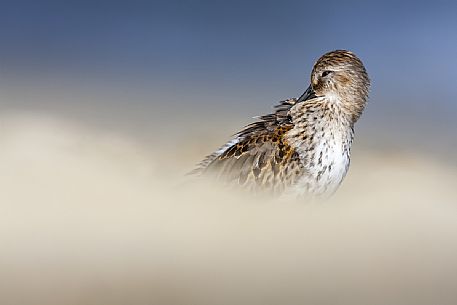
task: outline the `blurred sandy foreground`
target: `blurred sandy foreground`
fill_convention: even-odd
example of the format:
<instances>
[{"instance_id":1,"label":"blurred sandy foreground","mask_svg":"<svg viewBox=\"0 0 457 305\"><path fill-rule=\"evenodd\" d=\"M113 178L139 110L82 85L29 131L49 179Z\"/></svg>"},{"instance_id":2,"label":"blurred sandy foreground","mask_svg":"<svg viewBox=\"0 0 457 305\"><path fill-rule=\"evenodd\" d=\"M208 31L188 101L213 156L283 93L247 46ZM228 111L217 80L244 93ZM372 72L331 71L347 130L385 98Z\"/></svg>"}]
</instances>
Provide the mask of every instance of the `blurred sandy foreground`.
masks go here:
<instances>
[{"instance_id":1,"label":"blurred sandy foreground","mask_svg":"<svg viewBox=\"0 0 457 305\"><path fill-rule=\"evenodd\" d=\"M193 148L177 145L171 148L142 145L133 139L51 118L17 115L0 118L0 125L0 245L0 304L335 304L457 304L457 175L455 169L437 161L408 155L355 150L349 174L336 196L324 204L308 204L301 202L277 202L228 191L209 184L188 182L182 177L200 158L201 151L209 152L215 147Z\"/></svg>"}]
</instances>

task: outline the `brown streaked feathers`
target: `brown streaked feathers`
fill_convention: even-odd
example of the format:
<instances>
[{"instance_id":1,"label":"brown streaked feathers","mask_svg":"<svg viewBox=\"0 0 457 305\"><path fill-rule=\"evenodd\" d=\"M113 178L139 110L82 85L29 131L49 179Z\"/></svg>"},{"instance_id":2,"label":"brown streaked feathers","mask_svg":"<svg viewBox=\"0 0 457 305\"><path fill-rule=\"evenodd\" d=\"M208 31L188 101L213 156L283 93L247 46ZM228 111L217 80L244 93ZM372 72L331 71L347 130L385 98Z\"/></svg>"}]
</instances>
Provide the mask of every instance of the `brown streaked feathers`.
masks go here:
<instances>
[{"instance_id":1,"label":"brown streaked feathers","mask_svg":"<svg viewBox=\"0 0 457 305\"><path fill-rule=\"evenodd\" d=\"M210 172L218 178L231 182L235 182L251 190L270 190L275 193L282 192L286 187L294 184L299 177L298 173L302 170L297 152L288 143L284 136L293 126L289 113L290 107L296 104L297 99L288 99L275 106L276 111L272 114L261 116L258 121L250 124L235 135L237 142L224 150L219 154L215 153L205 158L195 172L200 173Z\"/></svg>"}]
</instances>

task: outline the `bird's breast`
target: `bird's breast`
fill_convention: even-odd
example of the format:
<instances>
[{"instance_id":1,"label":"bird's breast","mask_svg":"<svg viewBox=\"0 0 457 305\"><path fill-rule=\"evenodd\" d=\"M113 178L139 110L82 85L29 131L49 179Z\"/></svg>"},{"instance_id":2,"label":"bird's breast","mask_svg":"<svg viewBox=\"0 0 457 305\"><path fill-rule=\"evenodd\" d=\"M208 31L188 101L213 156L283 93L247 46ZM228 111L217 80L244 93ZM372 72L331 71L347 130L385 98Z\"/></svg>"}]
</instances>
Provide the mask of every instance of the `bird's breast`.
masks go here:
<instances>
[{"instance_id":1,"label":"bird's breast","mask_svg":"<svg viewBox=\"0 0 457 305\"><path fill-rule=\"evenodd\" d=\"M297 122L296 126L288 133L288 140L298 153L304 169L302 175L294 187L295 191L300 194L313 194L318 196L331 194L338 188L346 174L349 167L350 159L350 147L352 142L353 134L352 128L339 121L318 116L314 116L311 118L306 118L301 122Z\"/></svg>"}]
</instances>

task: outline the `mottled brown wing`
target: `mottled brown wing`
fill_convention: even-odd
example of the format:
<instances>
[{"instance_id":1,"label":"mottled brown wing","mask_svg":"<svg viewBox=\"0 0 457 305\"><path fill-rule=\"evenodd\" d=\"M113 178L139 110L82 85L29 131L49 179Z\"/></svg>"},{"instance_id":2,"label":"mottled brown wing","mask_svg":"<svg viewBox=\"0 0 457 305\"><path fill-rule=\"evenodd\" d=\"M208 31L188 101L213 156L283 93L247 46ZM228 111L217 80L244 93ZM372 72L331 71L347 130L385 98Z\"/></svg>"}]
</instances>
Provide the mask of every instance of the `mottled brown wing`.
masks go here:
<instances>
[{"instance_id":1,"label":"mottled brown wing","mask_svg":"<svg viewBox=\"0 0 457 305\"><path fill-rule=\"evenodd\" d=\"M277 193L281 193L285 187L293 185L298 179L303 169L298 154L286 141L285 133L293 127L289 111L297 102L296 98L282 101L275 107L275 111L271 114L260 116L257 121L247 126L235 135L234 139L227 143L214 153L206 157L192 173L201 175L210 174L220 179L238 184L252 190L268 190Z\"/></svg>"},{"instance_id":2,"label":"mottled brown wing","mask_svg":"<svg viewBox=\"0 0 457 305\"><path fill-rule=\"evenodd\" d=\"M246 128L254 128L249 132L243 132L243 136L239 138L237 143L235 143L229 147L219 155L214 157L212 161L206 166L205 171L214 175L218 178L225 181L234 182L250 190L267 190L276 193L281 193L285 188L294 184L299 176L301 169L301 163L299 160L297 152L287 143L284 137L285 133L292 127L288 124L283 124L269 129L263 128L259 129L259 126L249 126Z\"/></svg>"}]
</instances>

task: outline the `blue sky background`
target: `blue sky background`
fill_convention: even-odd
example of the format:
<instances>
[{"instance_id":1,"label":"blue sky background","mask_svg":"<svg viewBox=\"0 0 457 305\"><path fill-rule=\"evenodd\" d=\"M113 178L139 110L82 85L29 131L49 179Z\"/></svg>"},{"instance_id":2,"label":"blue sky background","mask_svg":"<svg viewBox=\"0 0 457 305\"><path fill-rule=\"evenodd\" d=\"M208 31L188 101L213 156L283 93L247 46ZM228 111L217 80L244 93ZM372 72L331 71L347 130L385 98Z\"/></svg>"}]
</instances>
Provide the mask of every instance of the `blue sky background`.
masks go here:
<instances>
[{"instance_id":1,"label":"blue sky background","mask_svg":"<svg viewBox=\"0 0 457 305\"><path fill-rule=\"evenodd\" d=\"M185 116L187 110L228 113L248 122L251 116L264 113L279 100L300 95L307 85L312 64L322 54L330 50L343 48L352 50L364 61L372 81L370 104L361 122L360 130L376 130L385 137L401 141L415 138L419 143L425 134L450 147L457 146L456 127L457 102L457 6L455 2L377 1L138 1L1 1L0 20L0 89L11 98L2 98L3 109L23 108L53 111L86 109L82 114L88 113L92 102L95 110L121 117L127 108L138 109L138 118L155 119L177 115ZM118 104L110 104L109 97L98 101L74 98L73 91L95 90L117 96ZM66 98L47 103L34 94L40 87L48 93L59 89Z\"/></svg>"}]
</instances>

